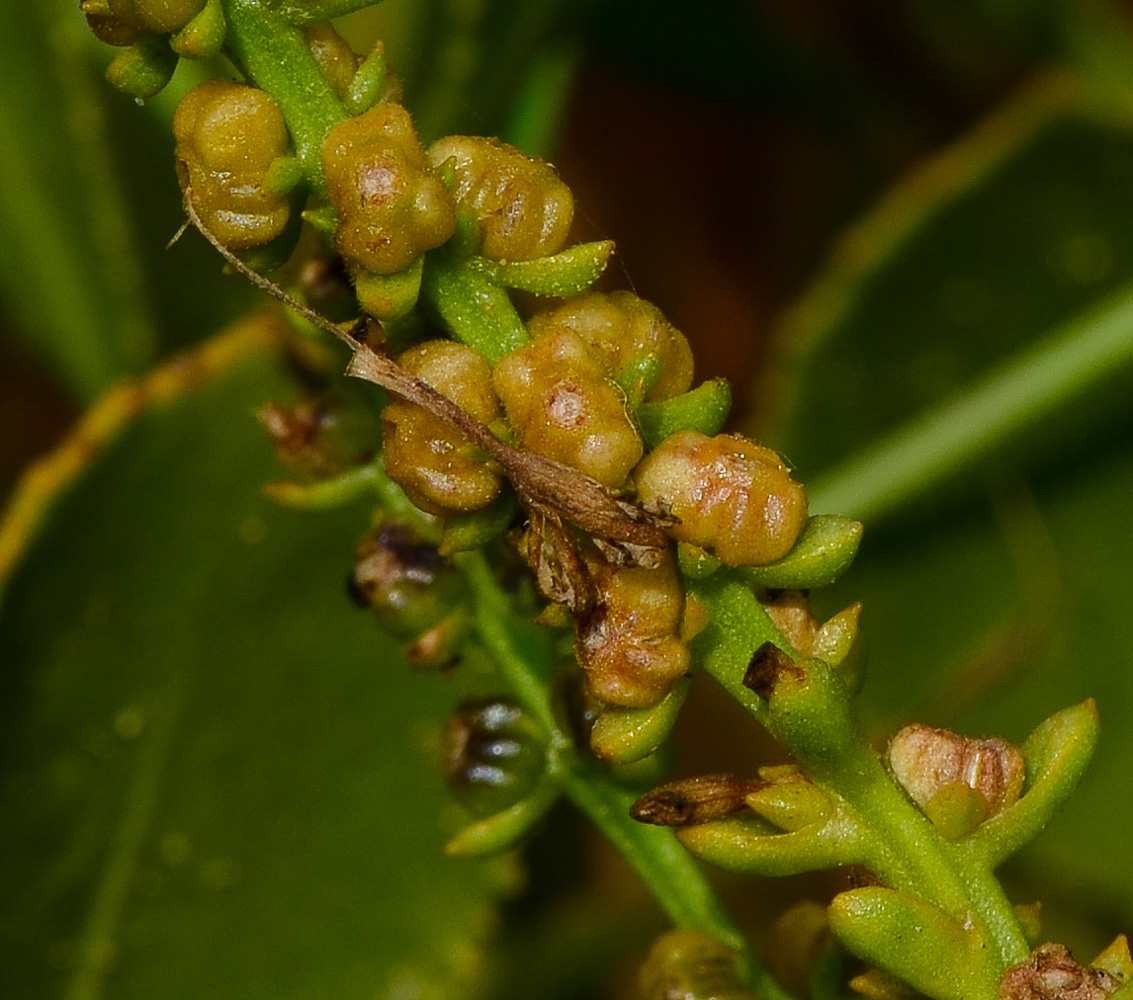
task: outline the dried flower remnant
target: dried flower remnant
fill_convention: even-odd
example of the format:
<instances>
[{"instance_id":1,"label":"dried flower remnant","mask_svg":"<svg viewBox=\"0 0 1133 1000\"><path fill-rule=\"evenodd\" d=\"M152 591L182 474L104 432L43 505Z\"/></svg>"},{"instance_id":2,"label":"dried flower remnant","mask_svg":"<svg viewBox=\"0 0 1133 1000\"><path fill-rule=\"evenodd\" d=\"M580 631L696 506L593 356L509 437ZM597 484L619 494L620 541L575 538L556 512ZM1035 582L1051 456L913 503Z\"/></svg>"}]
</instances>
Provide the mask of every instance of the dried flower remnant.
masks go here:
<instances>
[{"instance_id":1,"label":"dried flower remnant","mask_svg":"<svg viewBox=\"0 0 1133 1000\"><path fill-rule=\"evenodd\" d=\"M1047 943L1035 950L1027 960L1008 970L1001 979L998 992L998 1000L1101 1000L1115 992L1121 984L1117 978L1102 970L1083 967L1076 962L1065 947L1059 944Z\"/></svg>"},{"instance_id":2,"label":"dried flower remnant","mask_svg":"<svg viewBox=\"0 0 1133 1000\"><path fill-rule=\"evenodd\" d=\"M766 565L788 554L808 520L805 489L791 477L779 454L737 435L722 434L712 438L691 429L671 435L642 461L635 473L639 499L646 508L666 511L678 521L668 531L674 538L704 548L728 565Z\"/></svg>"},{"instance_id":3,"label":"dried flower remnant","mask_svg":"<svg viewBox=\"0 0 1133 1000\"><path fill-rule=\"evenodd\" d=\"M766 786L766 782L742 778L728 774L717 774L681 780L659 786L637 800L631 810L631 815L638 821L662 826L681 827L703 824L722 818L745 808L747 796Z\"/></svg>"},{"instance_id":4,"label":"dried flower remnant","mask_svg":"<svg viewBox=\"0 0 1133 1000\"><path fill-rule=\"evenodd\" d=\"M389 403L383 414L385 467L388 475L404 489L408 497L422 510L437 515L474 511L489 504L499 493L504 478L490 467L484 453L459 430L419 405L397 397ZM452 341L436 340L417 345L402 354L397 361L406 370L440 392L482 424L491 424L503 415L491 384L491 370L486 360L475 350Z\"/></svg>"}]
</instances>

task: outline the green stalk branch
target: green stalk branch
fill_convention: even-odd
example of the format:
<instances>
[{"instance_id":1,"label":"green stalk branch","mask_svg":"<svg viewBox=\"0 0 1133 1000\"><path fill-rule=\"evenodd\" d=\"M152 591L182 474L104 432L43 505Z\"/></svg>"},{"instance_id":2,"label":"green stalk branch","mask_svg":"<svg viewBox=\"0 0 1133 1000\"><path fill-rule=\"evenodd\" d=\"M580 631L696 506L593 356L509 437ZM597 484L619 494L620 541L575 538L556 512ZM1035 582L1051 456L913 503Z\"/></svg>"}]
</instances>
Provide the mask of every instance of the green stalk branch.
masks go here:
<instances>
[{"instance_id":1,"label":"green stalk branch","mask_svg":"<svg viewBox=\"0 0 1133 1000\"><path fill-rule=\"evenodd\" d=\"M1127 287L1100 308L1059 328L1049 337L1021 353L948 402L900 428L815 482L809 490L812 513L833 511L872 523L898 506L917 497L978 462L1006 440L1052 414L1133 361L1133 287Z\"/></svg>"},{"instance_id":2,"label":"green stalk branch","mask_svg":"<svg viewBox=\"0 0 1133 1000\"><path fill-rule=\"evenodd\" d=\"M630 817L630 808L637 796L613 784L606 775L583 760L555 718L546 668L554 649L541 631L514 614L508 596L503 592L482 553L477 551L459 554L454 559L464 573L476 601L477 634L497 664L512 693L545 730L549 738L552 767L569 799L589 818L627 862L675 925L704 931L744 954L753 983L768 1000L788 1000L788 995L748 951L747 942L721 904L702 870L669 830L640 824Z\"/></svg>"},{"instance_id":3,"label":"green stalk branch","mask_svg":"<svg viewBox=\"0 0 1133 1000\"><path fill-rule=\"evenodd\" d=\"M325 194L321 149L324 137L331 127L347 118L347 113L317 65L301 29L268 12L258 0L225 0L225 13L228 23L227 44L236 62L255 85L271 94L279 104L296 147L296 151L306 176L316 193Z\"/></svg>"}]
</instances>

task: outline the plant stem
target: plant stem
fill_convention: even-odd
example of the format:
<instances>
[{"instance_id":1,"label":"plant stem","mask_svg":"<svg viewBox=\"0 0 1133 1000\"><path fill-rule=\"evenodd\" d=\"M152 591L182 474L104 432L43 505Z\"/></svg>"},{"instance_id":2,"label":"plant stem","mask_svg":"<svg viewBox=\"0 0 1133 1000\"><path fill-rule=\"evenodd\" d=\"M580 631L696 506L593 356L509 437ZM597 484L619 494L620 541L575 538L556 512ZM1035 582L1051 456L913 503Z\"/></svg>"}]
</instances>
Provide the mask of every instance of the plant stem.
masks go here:
<instances>
[{"instance_id":1,"label":"plant stem","mask_svg":"<svg viewBox=\"0 0 1133 1000\"><path fill-rule=\"evenodd\" d=\"M859 520L874 522L894 508L926 492L963 469L969 468L1003 441L1054 412L1133 361L1133 287L1127 287L1100 308L1059 328L1052 335L1017 355L953 399L909 423L853 457L813 485L809 491L812 513L836 511Z\"/></svg>"},{"instance_id":2,"label":"plant stem","mask_svg":"<svg viewBox=\"0 0 1133 1000\"><path fill-rule=\"evenodd\" d=\"M228 24L227 44L237 63L255 85L268 92L279 103L305 174L316 193L326 195L320 147L330 127L347 118L347 113L317 65L301 29L270 13L256 0L225 0L225 13Z\"/></svg>"},{"instance_id":3,"label":"plant stem","mask_svg":"<svg viewBox=\"0 0 1133 1000\"><path fill-rule=\"evenodd\" d=\"M517 699L548 733L552 766L567 796L596 826L631 867L675 925L705 931L743 954L753 983L768 1000L788 1000L789 996L748 950L747 942L723 907L700 867L667 829L639 824L630 817L630 807L637 796L615 785L606 774L584 760L555 718L546 668L548 658L553 656L553 644L528 621L518 618L481 551L462 553L454 557L475 596L478 634Z\"/></svg>"}]
</instances>

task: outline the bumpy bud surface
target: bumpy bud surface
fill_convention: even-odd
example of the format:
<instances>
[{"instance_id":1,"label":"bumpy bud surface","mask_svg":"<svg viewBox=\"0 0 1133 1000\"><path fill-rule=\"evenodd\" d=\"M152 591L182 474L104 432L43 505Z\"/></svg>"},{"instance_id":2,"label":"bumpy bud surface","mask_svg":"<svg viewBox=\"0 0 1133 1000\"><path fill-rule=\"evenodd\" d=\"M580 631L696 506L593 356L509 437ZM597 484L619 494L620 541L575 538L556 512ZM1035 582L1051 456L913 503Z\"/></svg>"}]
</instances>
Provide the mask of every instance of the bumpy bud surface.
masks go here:
<instances>
[{"instance_id":1,"label":"bumpy bud surface","mask_svg":"<svg viewBox=\"0 0 1133 1000\"><path fill-rule=\"evenodd\" d=\"M111 12L111 8L107 0L81 0L80 7L93 34L102 42L117 46L129 46L139 40L147 32L136 24L124 20Z\"/></svg>"},{"instance_id":2,"label":"bumpy bud surface","mask_svg":"<svg viewBox=\"0 0 1133 1000\"><path fill-rule=\"evenodd\" d=\"M375 274L391 274L405 269L424 251L439 246L452 237L456 222L454 208L445 187L431 172L408 112L398 104L381 104L330 129L323 143L322 154L329 198L340 218L334 242L345 258Z\"/></svg>"},{"instance_id":3,"label":"bumpy bud surface","mask_svg":"<svg viewBox=\"0 0 1133 1000\"><path fill-rule=\"evenodd\" d=\"M437 515L474 511L487 505L498 495L504 479L489 468L481 452L459 431L416 404L395 397L383 412L385 470L419 508ZM406 369L442 393L483 423L490 424L502 416L491 382L491 370L485 358L473 349L451 341L439 340L419 344L403 353L397 361Z\"/></svg>"},{"instance_id":4,"label":"bumpy bud surface","mask_svg":"<svg viewBox=\"0 0 1133 1000\"><path fill-rule=\"evenodd\" d=\"M743 987L739 971L739 960L736 952L703 932L683 929L668 932L658 939L639 974L639 989L642 1000L756 1000L755 994Z\"/></svg>"},{"instance_id":5,"label":"bumpy bud surface","mask_svg":"<svg viewBox=\"0 0 1133 1000\"><path fill-rule=\"evenodd\" d=\"M620 487L643 453L642 441L626 409L624 395L608 376L606 367L577 334L565 330L554 332L504 356L493 373L493 383L522 446L584 472L611 489Z\"/></svg>"},{"instance_id":6,"label":"bumpy bud surface","mask_svg":"<svg viewBox=\"0 0 1133 1000\"><path fill-rule=\"evenodd\" d=\"M1117 978L1102 970L1085 968L1077 963L1063 944L1047 943L1036 949L1026 961L1009 969L999 983L998 994L999 1000L1102 1000L1117 990L1121 984Z\"/></svg>"},{"instance_id":7,"label":"bumpy bud surface","mask_svg":"<svg viewBox=\"0 0 1133 1000\"><path fill-rule=\"evenodd\" d=\"M656 568L611 566L595 554L584 554L598 595L598 606L576 622L576 655L587 676L589 690L596 699L607 704L629 707L645 707L659 702L677 679L686 673L691 658L688 648L678 635L684 611L684 596L671 553L666 552Z\"/></svg>"},{"instance_id":8,"label":"bumpy bud surface","mask_svg":"<svg viewBox=\"0 0 1133 1000\"><path fill-rule=\"evenodd\" d=\"M205 0L107 0L107 5L113 15L122 21L144 31L166 33L178 31L202 10L205 5Z\"/></svg>"},{"instance_id":9,"label":"bumpy bud surface","mask_svg":"<svg viewBox=\"0 0 1133 1000\"><path fill-rule=\"evenodd\" d=\"M720 435L710 438L696 431L681 431L669 437L644 459L635 473L639 499L647 506L668 512L679 521L667 530L674 538L707 549L728 565L761 565L775 561L789 552L807 522L807 502L803 486L792 479L779 454L737 435Z\"/></svg>"},{"instance_id":10,"label":"bumpy bud surface","mask_svg":"<svg viewBox=\"0 0 1133 1000\"><path fill-rule=\"evenodd\" d=\"M554 330L568 330L578 335L602 356L609 368L617 374L648 364L656 365L652 383L642 397L649 401L663 400L688 391L693 377L693 356L686 338L668 322L656 307L630 292L616 291L611 293L588 293L570 300L553 310L536 315L527 325L532 337L538 337Z\"/></svg>"},{"instance_id":11,"label":"bumpy bud surface","mask_svg":"<svg viewBox=\"0 0 1133 1000\"><path fill-rule=\"evenodd\" d=\"M273 192L266 181L273 162L288 151L289 137L280 108L271 96L256 88L226 80L209 80L192 89L178 105L173 121L179 177L182 188L192 192L193 206L212 234L233 252L264 246L283 233L290 215L290 200Z\"/></svg>"},{"instance_id":12,"label":"bumpy bud surface","mask_svg":"<svg viewBox=\"0 0 1133 1000\"><path fill-rule=\"evenodd\" d=\"M479 225L482 241L480 254L492 260L528 260L557 252L565 243L573 214L573 196L552 167L497 139L466 136L448 136L437 141L428 150L429 162L436 168L450 160L456 176L455 195L458 204L471 210Z\"/></svg>"},{"instance_id":13,"label":"bumpy bud surface","mask_svg":"<svg viewBox=\"0 0 1133 1000\"><path fill-rule=\"evenodd\" d=\"M465 806L476 814L487 816L507 808L527 795L533 789L544 769L544 746L537 727L518 704L507 698L494 698L468 702L462 705L446 726L443 736L443 753L446 777L451 788Z\"/></svg>"}]
</instances>

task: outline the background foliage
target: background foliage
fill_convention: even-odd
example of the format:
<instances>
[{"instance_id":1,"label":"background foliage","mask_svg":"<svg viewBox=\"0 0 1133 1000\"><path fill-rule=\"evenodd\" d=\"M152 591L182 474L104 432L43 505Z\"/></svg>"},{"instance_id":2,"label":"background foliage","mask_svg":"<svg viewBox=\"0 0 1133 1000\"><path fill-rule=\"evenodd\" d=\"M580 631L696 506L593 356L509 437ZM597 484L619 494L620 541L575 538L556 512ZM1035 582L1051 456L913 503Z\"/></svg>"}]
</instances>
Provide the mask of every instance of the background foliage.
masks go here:
<instances>
[{"instance_id":1,"label":"background foliage","mask_svg":"<svg viewBox=\"0 0 1133 1000\"><path fill-rule=\"evenodd\" d=\"M1042 718L1091 694L1099 700L1104 731L1096 762L1070 807L1006 872L1015 899L1043 898L1049 934L1088 957L1133 920L1128 776L1133 744L1133 539L1127 513L1133 490L1129 355L1133 354L1133 62L1120 9L1100 3L701 3L693 13L673 3L392 1L343 25L361 42L381 33L424 133L496 132L555 158L584 212L583 235L617 239L621 274L691 337L705 377L723 373L735 383L746 428L786 451L819 507L865 518L869 531L856 567L822 602L865 601L872 660L862 710L879 737L910 719L1020 739ZM439 725L478 665L453 678L410 674L387 639L342 597L342 581L365 509L301 515L273 508L258 492L277 467L251 415L262 402L295 392L267 318L233 324L255 301L195 238L162 249L181 221L168 126L176 92L137 107L100 81L106 57L67 0L0 6L0 301L3 305L0 476L12 504L0 535L0 955L0 993L24 997L590 996L618 992L660 918L570 813L558 812L524 859L482 866L445 860L439 850L455 822L434 761ZM733 718L703 678L680 732L689 771L766 763L761 737ZM825 899L830 885L814 878L781 885L724 883L743 918L759 928L798 891ZM16 484L16 473L101 398L54 458ZM996 406L1013 386L1032 406L1004 423ZM1032 363L1048 342L1060 352L1053 383ZM194 82L183 62L173 91Z\"/></svg>"}]
</instances>

